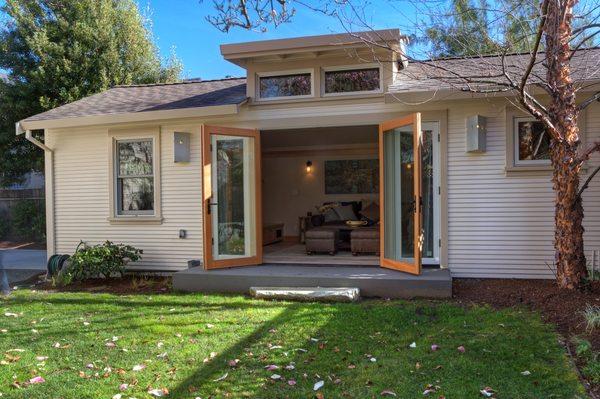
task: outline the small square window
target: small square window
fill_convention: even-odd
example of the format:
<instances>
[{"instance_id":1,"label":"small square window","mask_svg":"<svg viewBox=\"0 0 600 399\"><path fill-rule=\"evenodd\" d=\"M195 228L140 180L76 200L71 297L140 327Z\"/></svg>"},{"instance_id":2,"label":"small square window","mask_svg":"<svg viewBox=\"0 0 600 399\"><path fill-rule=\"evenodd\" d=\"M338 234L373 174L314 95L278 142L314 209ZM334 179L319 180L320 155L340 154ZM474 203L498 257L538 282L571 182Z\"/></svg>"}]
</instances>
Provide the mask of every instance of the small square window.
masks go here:
<instances>
[{"instance_id":1,"label":"small square window","mask_svg":"<svg viewBox=\"0 0 600 399\"><path fill-rule=\"evenodd\" d=\"M154 215L154 175L153 152L153 139L140 139L138 140L118 140L116 143L116 202L118 215Z\"/></svg>"},{"instance_id":2,"label":"small square window","mask_svg":"<svg viewBox=\"0 0 600 399\"><path fill-rule=\"evenodd\" d=\"M286 97L312 96L312 73L299 73L297 74L290 74L271 76L259 76L259 97L262 99L268 99Z\"/></svg>"},{"instance_id":3,"label":"small square window","mask_svg":"<svg viewBox=\"0 0 600 399\"><path fill-rule=\"evenodd\" d=\"M550 137L542 122L528 118L517 118L515 121L515 165L540 164L550 164Z\"/></svg>"}]
</instances>

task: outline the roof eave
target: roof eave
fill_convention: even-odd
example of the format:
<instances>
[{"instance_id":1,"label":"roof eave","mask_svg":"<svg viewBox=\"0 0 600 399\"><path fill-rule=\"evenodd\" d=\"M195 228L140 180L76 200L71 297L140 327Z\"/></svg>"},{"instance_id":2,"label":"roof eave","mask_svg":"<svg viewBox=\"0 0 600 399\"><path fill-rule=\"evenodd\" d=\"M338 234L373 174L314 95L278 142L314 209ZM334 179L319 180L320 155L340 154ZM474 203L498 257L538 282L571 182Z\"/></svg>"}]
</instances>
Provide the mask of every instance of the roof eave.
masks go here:
<instances>
[{"instance_id":1,"label":"roof eave","mask_svg":"<svg viewBox=\"0 0 600 399\"><path fill-rule=\"evenodd\" d=\"M135 123L187 118L196 118L222 116L234 115L238 113L240 108L247 100L242 102L235 104L167 110L150 111L129 113L97 115L41 120L23 120L17 123L17 135L27 130L68 128L125 123Z\"/></svg>"}]
</instances>

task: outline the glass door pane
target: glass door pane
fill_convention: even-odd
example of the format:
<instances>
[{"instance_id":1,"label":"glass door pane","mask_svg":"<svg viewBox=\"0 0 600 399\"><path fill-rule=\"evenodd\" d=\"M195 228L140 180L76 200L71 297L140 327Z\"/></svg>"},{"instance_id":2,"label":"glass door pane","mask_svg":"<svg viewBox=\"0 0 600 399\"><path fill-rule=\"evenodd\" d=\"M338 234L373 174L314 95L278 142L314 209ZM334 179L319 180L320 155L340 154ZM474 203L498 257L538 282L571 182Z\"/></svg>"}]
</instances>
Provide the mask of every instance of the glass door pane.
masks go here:
<instances>
[{"instance_id":1,"label":"glass door pane","mask_svg":"<svg viewBox=\"0 0 600 399\"><path fill-rule=\"evenodd\" d=\"M254 138L217 135L211 135L212 153L212 197L211 201L212 229L212 254L214 260L225 259L233 259L243 257L250 257L256 255L256 236L255 232L256 214L256 208L254 202L256 188L254 183L255 179Z\"/></svg>"},{"instance_id":2,"label":"glass door pane","mask_svg":"<svg viewBox=\"0 0 600 399\"><path fill-rule=\"evenodd\" d=\"M412 125L407 125L384 132L384 144L383 148L384 158L384 229L384 255L387 259L400 261L411 262L414 255L414 213L415 207L413 190L414 184L413 140Z\"/></svg>"},{"instance_id":3,"label":"glass door pane","mask_svg":"<svg viewBox=\"0 0 600 399\"><path fill-rule=\"evenodd\" d=\"M434 214L435 212L435 199L437 194L434 192L436 185L435 179L434 148L433 132L430 128L429 130L422 130L421 138L422 142L421 153L421 169L422 211L423 243L422 253L424 258L434 258L436 254Z\"/></svg>"}]
</instances>

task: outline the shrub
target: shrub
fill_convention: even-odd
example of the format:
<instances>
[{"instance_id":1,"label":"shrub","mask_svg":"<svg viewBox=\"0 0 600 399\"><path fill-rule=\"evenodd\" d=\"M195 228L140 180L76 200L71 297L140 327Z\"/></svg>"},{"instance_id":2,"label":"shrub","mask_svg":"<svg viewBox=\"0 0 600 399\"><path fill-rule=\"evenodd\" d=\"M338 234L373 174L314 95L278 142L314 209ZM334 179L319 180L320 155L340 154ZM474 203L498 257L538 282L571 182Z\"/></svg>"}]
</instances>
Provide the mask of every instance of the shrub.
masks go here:
<instances>
[{"instance_id":1,"label":"shrub","mask_svg":"<svg viewBox=\"0 0 600 399\"><path fill-rule=\"evenodd\" d=\"M21 239L40 241L45 241L45 231L46 227L45 222L45 207L43 201L29 200L20 200L12 209L12 231L14 235Z\"/></svg>"},{"instance_id":2,"label":"shrub","mask_svg":"<svg viewBox=\"0 0 600 399\"><path fill-rule=\"evenodd\" d=\"M141 257L142 251L130 245L115 244L107 240L104 244L89 246L83 242L79 244L75 252L69 259L68 265L63 274L68 274L60 279L64 281L79 281L97 277L109 278L118 275L122 277L126 265L130 262L138 261Z\"/></svg>"}]
</instances>

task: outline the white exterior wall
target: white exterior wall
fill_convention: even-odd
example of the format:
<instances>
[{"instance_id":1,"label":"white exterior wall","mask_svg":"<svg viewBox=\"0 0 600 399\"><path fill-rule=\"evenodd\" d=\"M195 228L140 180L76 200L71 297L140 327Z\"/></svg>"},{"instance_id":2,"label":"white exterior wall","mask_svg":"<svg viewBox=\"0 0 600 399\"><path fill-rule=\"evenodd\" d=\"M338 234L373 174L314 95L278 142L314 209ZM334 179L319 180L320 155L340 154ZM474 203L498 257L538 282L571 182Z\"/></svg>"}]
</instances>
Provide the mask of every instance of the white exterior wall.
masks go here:
<instances>
[{"instance_id":1,"label":"white exterior wall","mask_svg":"<svg viewBox=\"0 0 600 399\"><path fill-rule=\"evenodd\" d=\"M105 128L62 131L50 131L47 135L47 144L54 149L54 186L55 240L56 254L71 254L81 240L90 243L99 243L106 240L133 245L144 251L143 259L135 268L166 270L186 269L188 260L202 258L201 150L199 125L179 130L191 132L191 163L177 164L173 162L173 129L168 127L161 129L161 193L163 222L159 225L127 224L112 225L107 219L110 215L109 205L109 131ZM179 229L187 229L187 239L178 238Z\"/></svg>"},{"instance_id":2,"label":"white exterior wall","mask_svg":"<svg viewBox=\"0 0 600 399\"><path fill-rule=\"evenodd\" d=\"M505 172L507 134L512 134L513 126L507 126L503 103L480 100L471 102L465 107L449 107L448 138L448 263L454 277L555 278L553 273L554 197L551 180L551 172ZM600 208L598 201L600 194L600 181L595 181L590 187L584 197L586 235L584 240L589 263L592 249L600 249ZM466 153L465 123L466 117L479 113L487 117L487 152L480 154ZM589 143L600 138L600 105L594 104L585 115L586 136L585 140ZM588 164L588 172L600 163L597 154Z\"/></svg>"},{"instance_id":3,"label":"white exterior wall","mask_svg":"<svg viewBox=\"0 0 600 399\"><path fill-rule=\"evenodd\" d=\"M454 277L487 277L552 278L553 274L549 267L553 260L553 196L550 172L505 172L507 134L512 134L512 126L507 126L503 101L478 99L426 105L429 110L447 109L448 121L447 138L447 235L442 229L442 236L447 246L447 264ZM94 244L108 239L134 245L144 250L144 259L135 267L162 270L175 270L185 268L189 259L202 259L201 170L200 121L192 126L178 126L177 131L192 132L192 161L187 164L175 164L172 159L174 126L164 124L161 130L161 145L162 225L110 225L109 220L109 163L108 129L96 128L47 132L47 144L54 149L55 242L57 253L72 253L80 239ZM315 108L289 106L284 110L246 110L237 117L211 123L253 128L309 127L326 120L328 125L371 123L400 116L408 111L401 104L381 104L320 106L317 118ZM591 250L600 248L600 177L591 184L584 197L586 236L586 251L591 262ZM466 154L466 117L480 113L488 118L487 151L482 154ZM600 104L593 104L586 114L586 142L600 139ZM588 172L600 163L597 153L588 164ZM188 239L178 239L178 229L187 229ZM283 121L282 114L290 118Z\"/></svg>"}]
</instances>

